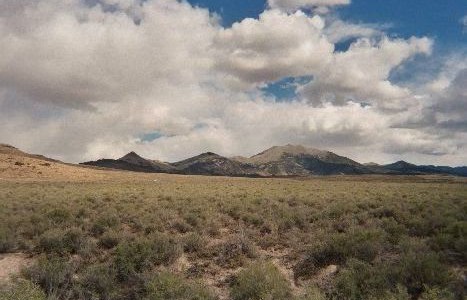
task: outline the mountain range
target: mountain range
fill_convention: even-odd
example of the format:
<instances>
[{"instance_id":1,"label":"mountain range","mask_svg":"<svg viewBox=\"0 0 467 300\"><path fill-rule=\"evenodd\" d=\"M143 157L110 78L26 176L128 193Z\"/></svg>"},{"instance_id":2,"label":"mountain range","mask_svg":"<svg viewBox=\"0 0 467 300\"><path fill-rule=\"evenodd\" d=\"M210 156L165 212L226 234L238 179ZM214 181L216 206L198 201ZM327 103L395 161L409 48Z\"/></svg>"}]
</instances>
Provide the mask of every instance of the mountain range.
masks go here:
<instances>
[{"instance_id":1,"label":"mountain range","mask_svg":"<svg viewBox=\"0 0 467 300\"><path fill-rule=\"evenodd\" d=\"M467 167L428 166L412 164L402 161L386 165L379 165L374 163L362 164L343 156L331 152L303 146L290 144L283 146L275 146L251 157L226 157L210 152L205 153L177 162L171 163L143 158L133 151L118 159L103 159L81 163L84 165L141 172L199 175L233 176L250 177L300 177L316 175L347 175L370 174L401 175L411 175L434 174L462 176L467 177Z\"/></svg>"}]
</instances>

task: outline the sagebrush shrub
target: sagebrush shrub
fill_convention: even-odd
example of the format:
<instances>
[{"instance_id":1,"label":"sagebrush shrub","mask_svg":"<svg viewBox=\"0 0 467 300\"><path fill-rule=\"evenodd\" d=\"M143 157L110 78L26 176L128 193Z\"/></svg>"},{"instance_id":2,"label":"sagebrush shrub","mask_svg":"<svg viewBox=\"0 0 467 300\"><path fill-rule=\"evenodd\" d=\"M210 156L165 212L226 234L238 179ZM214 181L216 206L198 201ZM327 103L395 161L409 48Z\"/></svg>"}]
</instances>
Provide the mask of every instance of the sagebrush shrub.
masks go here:
<instances>
[{"instance_id":1,"label":"sagebrush shrub","mask_svg":"<svg viewBox=\"0 0 467 300\"><path fill-rule=\"evenodd\" d=\"M6 253L14 249L15 245L15 237L13 231L7 228L1 228L0 226L0 253Z\"/></svg>"},{"instance_id":2,"label":"sagebrush shrub","mask_svg":"<svg viewBox=\"0 0 467 300\"><path fill-rule=\"evenodd\" d=\"M174 240L162 234L155 234L147 238L142 238L120 244L116 249L114 262L117 272L117 276L119 280L124 281L133 275L141 273L154 265L171 265L181 254L181 249L179 244Z\"/></svg>"},{"instance_id":3,"label":"sagebrush shrub","mask_svg":"<svg viewBox=\"0 0 467 300\"><path fill-rule=\"evenodd\" d=\"M287 280L277 268L271 262L257 262L240 272L235 279L231 288L231 295L234 300L262 300L266 299L283 300L288 300L291 296L291 290L289 282Z\"/></svg>"},{"instance_id":4,"label":"sagebrush shrub","mask_svg":"<svg viewBox=\"0 0 467 300\"><path fill-rule=\"evenodd\" d=\"M42 289L38 286L29 281L21 280L22 281L15 282L14 285L6 287L0 287L0 300L46 300L46 295Z\"/></svg>"},{"instance_id":5,"label":"sagebrush shrub","mask_svg":"<svg viewBox=\"0 0 467 300\"><path fill-rule=\"evenodd\" d=\"M181 277L171 273L163 272L152 277L145 285L146 295L145 300L213 300L217 299L212 292L202 285L193 281L189 281Z\"/></svg>"},{"instance_id":6,"label":"sagebrush shrub","mask_svg":"<svg viewBox=\"0 0 467 300\"><path fill-rule=\"evenodd\" d=\"M52 229L43 233L39 239L39 250L46 253L51 254L58 254L62 255L68 253L77 253L81 248L85 241L84 233L81 230L74 228L64 231L60 229Z\"/></svg>"},{"instance_id":7,"label":"sagebrush shrub","mask_svg":"<svg viewBox=\"0 0 467 300\"><path fill-rule=\"evenodd\" d=\"M34 265L24 270L24 276L34 283L42 287L48 296L55 296L59 298L66 298L70 293L72 285L72 278L74 271L74 267L65 259L57 257L45 258L47 257L41 257Z\"/></svg>"},{"instance_id":8,"label":"sagebrush shrub","mask_svg":"<svg viewBox=\"0 0 467 300\"><path fill-rule=\"evenodd\" d=\"M106 231L99 239L99 246L100 246L106 249L111 249L115 247L119 244L121 238L119 234L117 232L113 231Z\"/></svg>"},{"instance_id":9,"label":"sagebrush shrub","mask_svg":"<svg viewBox=\"0 0 467 300\"><path fill-rule=\"evenodd\" d=\"M96 265L89 267L85 270L81 280L80 281L81 293L86 299L90 299L97 298L103 300L109 300L114 299L115 296L118 295L118 288L116 288L116 276L114 271L112 267L108 265Z\"/></svg>"}]
</instances>

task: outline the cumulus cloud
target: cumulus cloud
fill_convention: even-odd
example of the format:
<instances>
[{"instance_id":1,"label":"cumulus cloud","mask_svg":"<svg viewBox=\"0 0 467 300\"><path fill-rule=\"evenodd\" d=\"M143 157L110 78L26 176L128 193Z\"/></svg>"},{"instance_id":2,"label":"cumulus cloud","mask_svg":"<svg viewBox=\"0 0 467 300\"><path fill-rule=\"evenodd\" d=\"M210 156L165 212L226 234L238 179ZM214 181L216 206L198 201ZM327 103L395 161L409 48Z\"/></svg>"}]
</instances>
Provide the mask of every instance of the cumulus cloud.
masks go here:
<instances>
[{"instance_id":1,"label":"cumulus cloud","mask_svg":"<svg viewBox=\"0 0 467 300\"><path fill-rule=\"evenodd\" d=\"M315 104L329 102L341 105L350 100L372 103L388 109L403 109L410 104L411 90L395 85L388 79L391 71L405 61L417 54L430 54L433 42L427 38L412 38L408 40L383 38L379 41L367 38L362 38L353 43L347 51L334 54L331 64L316 75L316 79L301 89L301 94Z\"/></svg>"},{"instance_id":2,"label":"cumulus cloud","mask_svg":"<svg viewBox=\"0 0 467 300\"><path fill-rule=\"evenodd\" d=\"M373 37L380 36L384 35L383 30L387 28L389 25L361 24L350 23L339 19L331 19L326 27L324 32L329 41L333 43L345 42L351 39L366 37L368 38Z\"/></svg>"},{"instance_id":3,"label":"cumulus cloud","mask_svg":"<svg viewBox=\"0 0 467 300\"><path fill-rule=\"evenodd\" d=\"M309 17L302 12L298 12L289 15L277 10L268 10L260 15L259 20L247 19L235 24L230 28L221 30L215 40L215 47L219 49L221 58L217 63L217 67L231 77L233 83L244 84L259 84L270 81L274 81L287 76L301 76L316 72L324 66L331 58L335 47L321 34L325 23L320 16Z\"/></svg>"},{"instance_id":4,"label":"cumulus cloud","mask_svg":"<svg viewBox=\"0 0 467 300\"><path fill-rule=\"evenodd\" d=\"M181 82L191 82L203 77L211 62L207 57L210 43L215 30L207 11L193 9L189 4L166 0L146 2L139 8L144 17L140 25L135 24L132 17L120 11L114 12L104 12L100 6L88 7L77 1L42 1L24 6L21 13L15 5L7 7L14 10L16 21L10 22L9 17L2 18L0 25L0 41L4 55L0 56L0 86L16 91L37 101L45 101L72 107L89 107L96 102L107 101L118 101L125 98L140 97L150 92L151 89L160 89L157 85L164 82L174 84Z\"/></svg>"},{"instance_id":5,"label":"cumulus cloud","mask_svg":"<svg viewBox=\"0 0 467 300\"><path fill-rule=\"evenodd\" d=\"M151 158L173 161L205 151L214 151L224 155L251 155L273 145L295 143L333 150L360 160L388 161L406 156L418 162L429 162L435 157L438 162L458 164L465 159L465 131L461 121L466 119L464 86L466 74L464 68L440 73L438 77L419 89L391 82L391 71L418 55L430 55L433 41L427 38L396 39L387 37L383 28L375 25L349 23L334 16L306 14L296 9L346 4L350 1L270 1L271 9L265 10L258 19L245 19L225 29L207 10L174 0L28 0L0 1L0 42L2 49L0 60L0 141L10 143L29 151L76 162L105 157L116 157L133 150ZM310 83L297 84L297 97L286 103L262 92L263 86L281 79L301 76L313 78ZM348 39L356 40L344 51L335 51L335 44Z\"/></svg>"},{"instance_id":6,"label":"cumulus cloud","mask_svg":"<svg viewBox=\"0 0 467 300\"><path fill-rule=\"evenodd\" d=\"M440 127L448 129L450 133L458 131L467 133L467 92L466 88L467 84L467 67L458 72L452 82L450 82L448 86L441 90L436 95L432 95L433 99L432 100L433 105L429 108L433 115L435 115L436 123Z\"/></svg>"},{"instance_id":7,"label":"cumulus cloud","mask_svg":"<svg viewBox=\"0 0 467 300\"><path fill-rule=\"evenodd\" d=\"M299 9L308 9L317 8L321 11L326 11L325 8L340 5L345 5L350 4L351 0L268 0L268 3L271 8L276 8L284 10L289 12L298 10Z\"/></svg>"}]
</instances>

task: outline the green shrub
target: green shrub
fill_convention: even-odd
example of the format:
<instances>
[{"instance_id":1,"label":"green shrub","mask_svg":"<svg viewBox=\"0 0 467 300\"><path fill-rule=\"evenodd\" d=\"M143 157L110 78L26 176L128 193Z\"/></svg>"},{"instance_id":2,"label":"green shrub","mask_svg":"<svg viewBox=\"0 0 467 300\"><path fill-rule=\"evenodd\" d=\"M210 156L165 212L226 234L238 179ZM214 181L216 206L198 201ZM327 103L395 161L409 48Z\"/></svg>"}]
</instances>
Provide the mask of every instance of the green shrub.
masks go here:
<instances>
[{"instance_id":1,"label":"green shrub","mask_svg":"<svg viewBox=\"0 0 467 300\"><path fill-rule=\"evenodd\" d=\"M231 290L231 295L234 300L262 300L266 299L283 300L289 299L291 296L291 289L289 283L281 273L272 263L264 262L260 262L252 265L240 272L234 281Z\"/></svg>"},{"instance_id":2,"label":"green shrub","mask_svg":"<svg viewBox=\"0 0 467 300\"><path fill-rule=\"evenodd\" d=\"M201 227L201 221L204 221L204 217L201 212L191 212L184 216L185 221L190 225L193 227Z\"/></svg>"},{"instance_id":3,"label":"green shrub","mask_svg":"<svg viewBox=\"0 0 467 300\"><path fill-rule=\"evenodd\" d=\"M0 228L0 253L6 253L14 249L15 245L15 238L14 233L10 230L6 228Z\"/></svg>"},{"instance_id":4,"label":"green shrub","mask_svg":"<svg viewBox=\"0 0 467 300\"><path fill-rule=\"evenodd\" d=\"M24 276L34 283L41 286L48 296L54 296L59 299L64 298L70 293L72 285L72 276L74 272L72 265L65 260L57 257L49 258L41 257L36 264L30 267L24 271Z\"/></svg>"},{"instance_id":5,"label":"green shrub","mask_svg":"<svg viewBox=\"0 0 467 300\"><path fill-rule=\"evenodd\" d=\"M184 220L178 220L172 224L172 228L175 230L180 233L185 233L189 232L193 229L191 225L189 224Z\"/></svg>"},{"instance_id":6,"label":"green shrub","mask_svg":"<svg viewBox=\"0 0 467 300\"><path fill-rule=\"evenodd\" d=\"M141 241L135 241L131 243L127 242L119 245L116 249L114 263L116 270L117 274L117 278L121 281L127 280L132 276L138 273L140 273L147 269L151 266L152 254L151 244L148 241L145 240Z\"/></svg>"},{"instance_id":7,"label":"green shrub","mask_svg":"<svg viewBox=\"0 0 467 300\"><path fill-rule=\"evenodd\" d=\"M326 300L326 296L325 295L318 287L314 286L311 286L307 287L305 294L293 299L300 300Z\"/></svg>"},{"instance_id":8,"label":"green shrub","mask_svg":"<svg viewBox=\"0 0 467 300\"><path fill-rule=\"evenodd\" d=\"M190 233L188 234L182 238L182 242L184 251L188 253L195 253L200 251L204 249L206 242L204 238L197 233Z\"/></svg>"},{"instance_id":9,"label":"green shrub","mask_svg":"<svg viewBox=\"0 0 467 300\"><path fill-rule=\"evenodd\" d=\"M39 250L48 254L53 253L62 254L68 251L67 246L63 241L64 233L61 229L52 229L45 232L40 236L39 241Z\"/></svg>"},{"instance_id":10,"label":"green shrub","mask_svg":"<svg viewBox=\"0 0 467 300\"><path fill-rule=\"evenodd\" d=\"M70 212L67 210L59 208L58 208L50 211L46 214L48 219L53 223L56 224L61 224L65 223L70 220L72 216Z\"/></svg>"},{"instance_id":11,"label":"green shrub","mask_svg":"<svg viewBox=\"0 0 467 300\"><path fill-rule=\"evenodd\" d=\"M48 229L50 228L50 223L46 216L33 214L22 227L22 231L24 236L31 239L36 237L40 235Z\"/></svg>"},{"instance_id":12,"label":"green shrub","mask_svg":"<svg viewBox=\"0 0 467 300\"><path fill-rule=\"evenodd\" d=\"M452 300L456 299L453 293L449 290L435 287L436 288L427 288L424 293L420 296L419 300Z\"/></svg>"},{"instance_id":13,"label":"green shrub","mask_svg":"<svg viewBox=\"0 0 467 300\"><path fill-rule=\"evenodd\" d=\"M60 254L62 255L66 253L77 253L81 248L85 240L83 232L78 229L72 229L65 231L65 232L59 229L53 229L43 233L39 240L39 250L46 253L51 254Z\"/></svg>"},{"instance_id":14,"label":"green shrub","mask_svg":"<svg viewBox=\"0 0 467 300\"><path fill-rule=\"evenodd\" d=\"M224 267L228 267L232 268L242 266L246 262L247 258L254 258L257 256L255 248L253 243L247 238L243 236L235 236L230 238L224 243L220 245L216 251L218 255L216 262L220 265Z\"/></svg>"},{"instance_id":15,"label":"green shrub","mask_svg":"<svg viewBox=\"0 0 467 300\"><path fill-rule=\"evenodd\" d=\"M162 234L157 234L148 238L135 240L131 242L127 242L119 245L116 250L114 263L117 271L117 276L120 281L125 281L131 276L142 272L154 265L168 265L174 262L181 254L181 250L178 244L173 240Z\"/></svg>"},{"instance_id":16,"label":"green shrub","mask_svg":"<svg viewBox=\"0 0 467 300\"><path fill-rule=\"evenodd\" d=\"M344 299L351 300L368 299L374 297L380 297L384 294L391 291L395 286L390 270L386 266L381 264L376 266L356 259L350 259L342 270L338 274L335 281L335 289L334 294L336 299Z\"/></svg>"},{"instance_id":17,"label":"green shrub","mask_svg":"<svg viewBox=\"0 0 467 300\"><path fill-rule=\"evenodd\" d=\"M335 282L335 293L338 299L380 299L381 295L385 295L390 299L394 298L397 299L404 298L406 293L410 294L410 298L416 299L429 289L444 287L449 286L453 281L448 267L440 262L438 255L432 252L427 251L414 251L409 249L397 259L393 261L370 263L365 262L354 259L350 259L347 263L344 269L339 272ZM400 287L404 287L402 294Z\"/></svg>"},{"instance_id":18,"label":"green shrub","mask_svg":"<svg viewBox=\"0 0 467 300\"><path fill-rule=\"evenodd\" d=\"M119 223L120 222L118 217L113 215L106 215L108 216L103 216L98 218L92 226L90 230L91 230L91 233L95 236L99 236L103 234L104 232L110 228L112 228L116 227Z\"/></svg>"},{"instance_id":19,"label":"green shrub","mask_svg":"<svg viewBox=\"0 0 467 300\"><path fill-rule=\"evenodd\" d=\"M453 278L448 266L442 263L438 254L428 251L430 250L422 251L412 251L410 250L401 256L399 264L397 265L397 269L402 282L407 287L408 291L412 296L416 297L422 294L427 288L442 287L448 286L451 283L453 283Z\"/></svg>"},{"instance_id":20,"label":"green shrub","mask_svg":"<svg viewBox=\"0 0 467 300\"><path fill-rule=\"evenodd\" d=\"M152 260L155 265L169 265L175 262L179 258L182 253L181 247L177 241L173 238L161 233L156 233L149 237L149 239L153 253L152 254Z\"/></svg>"},{"instance_id":21,"label":"green shrub","mask_svg":"<svg viewBox=\"0 0 467 300\"><path fill-rule=\"evenodd\" d=\"M83 232L80 229L74 228L67 230L64 236L63 240L69 252L73 254L77 253L81 249L83 244L84 244L86 239Z\"/></svg>"},{"instance_id":22,"label":"green shrub","mask_svg":"<svg viewBox=\"0 0 467 300\"><path fill-rule=\"evenodd\" d=\"M97 265L89 267L85 270L80 283L82 289L82 293L85 299L96 299L107 300L114 299L117 294L117 290L116 286L114 269L107 265Z\"/></svg>"},{"instance_id":23,"label":"green shrub","mask_svg":"<svg viewBox=\"0 0 467 300\"><path fill-rule=\"evenodd\" d=\"M176 275L167 272L163 272L155 276L148 281L146 285L146 300L213 300L218 299L207 288L200 284L186 280Z\"/></svg>"},{"instance_id":24,"label":"green shrub","mask_svg":"<svg viewBox=\"0 0 467 300\"><path fill-rule=\"evenodd\" d=\"M40 287L36 285L29 281L22 280L17 282L12 286L8 287L0 288L0 300L46 300L46 295Z\"/></svg>"},{"instance_id":25,"label":"green shrub","mask_svg":"<svg viewBox=\"0 0 467 300\"><path fill-rule=\"evenodd\" d=\"M430 241L430 245L432 249L438 252L444 252L445 256L451 261L463 264L467 263L467 251L464 250L467 249L467 221L457 221L450 224L444 228L440 230L437 234L432 237Z\"/></svg>"},{"instance_id":26,"label":"green shrub","mask_svg":"<svg viewBox=\"0 0 467 300\"><path fill-rule=\"evenodd\" d=\"M374 296L370 296L368 300L411 300L411 298L407 291L405 287L398 285L394 291L386 291L382 294Z\"/></svg>"},{"instance_id":27,"label":"green shrub","mask_svg":"<svg viewBox=\"0 0 467 300\"><path fill-rule=\"evenodd\" d=\"M99 246L100 246L106 249L111 249L115 247L119 244L120 240L120 235L114 231L106 231L99 239Z\"/></svg>"},{"instance_id":28,"label":"green shrub","mask_svg":"<svg viewBox=\"0 0 467 300\"><path fill-rule=\"evenodd\" d=\"M311 248L304 259L295 266L295 277L306 277L314 274L322 268L332 264L343 264L347 259L354 258L364 261L370 262L382 251L385 246L386 236L384 231L376 229L370 229L330 235L324 243L318 244Z\"/></svg>"}]
</instances>

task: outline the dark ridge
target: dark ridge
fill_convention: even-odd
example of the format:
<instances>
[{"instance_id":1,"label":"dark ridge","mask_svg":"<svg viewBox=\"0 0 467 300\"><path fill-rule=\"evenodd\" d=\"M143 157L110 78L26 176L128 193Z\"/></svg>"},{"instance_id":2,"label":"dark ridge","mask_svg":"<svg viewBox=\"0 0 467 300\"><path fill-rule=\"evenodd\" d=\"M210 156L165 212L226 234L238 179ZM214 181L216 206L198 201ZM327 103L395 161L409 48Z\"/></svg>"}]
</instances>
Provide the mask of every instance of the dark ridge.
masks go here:
<instances>
[{"instance_id":1,"label":"dark ridge","mask_svg":"<svg viewBox=\"0 0 467 300\"><path fill-rule=\"evenodd\" d=\"M290 144L285 146L274 146L249 158L240 157L234 158L227 158L212 152L206 152L187 159L172 163L167 163L146 159L132 151L118 160L106 159L82 163L86 165L142 172L167 173L194 175L234 176L249 177L302 177L320 175L358 175L369 174L404 175L439 174L461 176L467 176L467 167L459 167L455 168L440 166L418 166L402 160L388 165L368 164L361 164L348 158L334 153L313 148Z\"/></svg>"}]
</instances>

